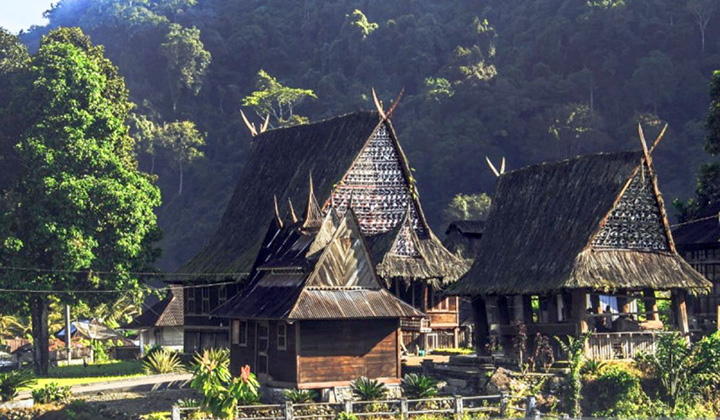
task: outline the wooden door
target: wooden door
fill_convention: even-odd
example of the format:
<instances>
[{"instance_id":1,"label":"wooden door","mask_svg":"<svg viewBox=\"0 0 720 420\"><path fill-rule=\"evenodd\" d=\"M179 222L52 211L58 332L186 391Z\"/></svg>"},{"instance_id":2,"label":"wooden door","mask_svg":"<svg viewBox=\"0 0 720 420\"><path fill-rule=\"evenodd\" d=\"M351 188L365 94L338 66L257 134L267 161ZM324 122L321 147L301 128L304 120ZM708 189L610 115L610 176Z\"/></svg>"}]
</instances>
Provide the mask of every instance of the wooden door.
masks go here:
<instances>
[{"instance_id":1,"label":"wooden door","mask_svg":"<svg viewBox=\"0 0 720 420\"><path fill-rule=\"evenodd\" d=\"M267 321L257 321L256 346L257 370L258 378L263 381L268 379L268 371L269 361L268 357L269 343L269 325Z\"/></svg>"}]
</instances>

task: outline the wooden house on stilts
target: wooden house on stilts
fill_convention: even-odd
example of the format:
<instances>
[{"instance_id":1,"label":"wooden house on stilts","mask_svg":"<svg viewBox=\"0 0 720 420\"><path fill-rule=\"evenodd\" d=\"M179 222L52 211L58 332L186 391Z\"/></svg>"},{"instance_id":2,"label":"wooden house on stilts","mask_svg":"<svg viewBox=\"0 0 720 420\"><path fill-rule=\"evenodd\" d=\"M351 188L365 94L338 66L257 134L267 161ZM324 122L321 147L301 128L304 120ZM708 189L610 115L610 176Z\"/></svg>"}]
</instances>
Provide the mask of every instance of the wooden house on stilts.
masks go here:
<instances>
[{"instance_id":1,"label":"wooden house on stilts","mask_svg":"<svg viewBox=\"0 0 720 420\"><path fill-rule=\"evenodd\" d=\"M271 203L275 194L283 213L290 211L288 203L301 203L307 199L308 177L312 176L319 211L326 215L332 207L341 218L349 208L355 214L359 228L367 241L375 269L383 285L392 293L428 315L428 319L402 319L403 344L408 349L428 347L451 347L458 343L459 298L443 296L443 289L455 281L469 269L470 263L446 249L430 228L423 213L410 169L390 120L391 111L397 102L386 113L377 101L377 112L357 112L311 124L258 132L249 124L254 136L250 154L218 229L201 252L180 269L185 273L200 273L194 283L208 285L203 288L187 289L185 324L185 351L192 352L216 343L227 342L223 318L209 316L210 312L221 303L219 296L232 295L246 285L242 275L213 278L209 281L201 273L248 273L261 248L268 214L267 203ZM228 281L238 282L221 292L214 284ZM196 303L207 297L208 305Z\"/></svg>"},{"instance_id":2,"label":"wooden house on stilts","mask_svg":"<svg viewBox=\"0 0 720 420\"><path fill-rule=\"evenodd\" d=\"M671 299L673 325L684 334L689 333L686 303L688 293L701 293L712 285L677 254L657 182L651 154L661 135L651 148L647 147L640 131L644 151L586 155L558 162L534 165L500 175L476 260L470 271L450 289L450 293L472 296L479 352L485 351L485 341L491 333L507 345L518 330L518 322L525 324L529 338L538 333L555 336L578 335L591 332L587 347L588 357L600 359L628 358L652 345L663 329L656 302L660 299Z\"/></svg>"},{"instance_id":3,"label":"wooden house on stilts","mask_svg":"<svg viewBox=\"0 0 720 420\"><path fill-rule=\"evenodd\" d=\"M273 386L314 389L348 386L351 381L363 376L394 384L400 383L401 318L421 318L425 315L387 291L377 276L370 252L353 211L349 210L339 217L332 207L323 218L311 189L305 220L298 220L293 211L290 219L284 220L278 215L267 231L255 263L249 282L244 290L212 313L216 316L231 319L231 371L238 375L242 366L249 365L263 383Z\"/></svg>"}]
</instances>

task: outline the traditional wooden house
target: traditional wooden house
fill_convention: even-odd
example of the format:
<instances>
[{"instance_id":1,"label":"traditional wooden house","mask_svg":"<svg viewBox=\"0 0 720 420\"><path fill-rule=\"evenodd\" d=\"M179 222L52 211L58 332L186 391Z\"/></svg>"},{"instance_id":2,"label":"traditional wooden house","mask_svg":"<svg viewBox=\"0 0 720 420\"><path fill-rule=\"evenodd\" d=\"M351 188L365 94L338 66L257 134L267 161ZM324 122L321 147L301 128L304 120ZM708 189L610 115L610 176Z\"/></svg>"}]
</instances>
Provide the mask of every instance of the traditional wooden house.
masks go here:
<instances>
[{"instance_id":1,"label":"traditional wooden house","mask_svg":"<svg viewBox=\"0 0 720 420\"><path fill-rule=\"evenodd\" d=\"M479 350L484 352L486 339L491 331L507 344L518 331L517 321L524 323L531 338L536 333L559 336L592 332L587 349L590 357L604 359L633 357L638 350L646 350L663 331L656 303L658 299L672 299L673 325L685 334L689 331L686 307L687 293L704 292L712 285L677 254L651 160L651 149L644 147L644 152L603 153L578 157L558 162L534 165L500 175L483 237L480 241L478 255L471 269L449 292L472 296ZM607 314L608 306L601 303L606 296L615 296L620 312Z\"/></svg>"},{"instance_id":2,"label":"traditional wooden house","mask_svg":"<svg viewBox=\"0 0 720 420\"><path fill-rule=\"evenodd\" d=\"M704 296L694 296L689 301L689 310L691 326L704 331L714 331L720 329L720 217L720 204L712 204L692 220L680 224L673 230L673 234L678 252L695 269L713 283L712 293Z\"/></svg>"},{"instance_id":3,"label":"traditional wooden house","mask_svg":"<svg viewBox=\"0 0 720 420\"><path fill-rule=\"evenodd\" d=\"M138 339L141 353L146 345L151 347L156 345L173 350L178 351L182 350L184 345L183 323L184 323L183 291L176 287L172 287L166 297L147 307L142 313L121 329L128 330L133 330L138 332Z\"/></svg>"},{"instance_id":4,"label":"traditional wooden house","mask_svg":"<svg viewBox=\"0 0 720 420\"><path fill-rule=\"evenodd\" d=\"M458 220L449 224L445 232L446 236L443 242L447 249L467 259L474 259L478 249L478 245L484 231L485 222L482 220Z\"/></svg>"},{"instance_id":5,"label":"traditional wooden house","mask_svg":"<svg viewBox=\"0 0 720 420\"><path fill-rule=\"evenodd\" d=\"M293 211L290 221L277 217L268 229L258 255L248 284L242 291L212 313L216 317L231 318L231 371L238 375L242 366L249 365L263 383L275 386L303 389L315 389L345 386L361 375L388 383L399 383L401 342L400 318L421 319L423 314L387 291L377 277L370 251L353 211L349 210L339 217L331 207L323 218L311 192L306 219L298 221Z\"/></svg>"},{"instance_id":6,"label":"traditional wooden house","mask_svg":"<svg viewBox=\"0 0 720 420\"><path fill-rule=\"evenodd\" d=\"M312 174L319 200L318 211L325 213L332 207L342 216L350 208L354 211L361 231L368 241L378 274L385 286L395 294L430 316L429 325L403 321L404 346L427 346L435 342L440 346L454 346L457 340L458 316L457 298L443 296L442 289L459 278L469 267L468 263L446 249L432 231L424 216L409 167L387 113L378 108L378 112L357 112L315 123L259 133L253 140L250 154L218 229L201 252L180 269L185 273L199 273L195 283L207 282L208 288L186 291L185 339L186 351L194 351L205 346L201 337L215 332L216 342L227 339L227 329L218 324L223 321L209 316L209 312L234 293L230 290L222 293L212 282L236 281L242 285L261 248L268 204L276 193L280 203L302 202L306 199L308 175ZM237 273L231 276L206 277L203 273Z\"/></svg>"}]
</instances>

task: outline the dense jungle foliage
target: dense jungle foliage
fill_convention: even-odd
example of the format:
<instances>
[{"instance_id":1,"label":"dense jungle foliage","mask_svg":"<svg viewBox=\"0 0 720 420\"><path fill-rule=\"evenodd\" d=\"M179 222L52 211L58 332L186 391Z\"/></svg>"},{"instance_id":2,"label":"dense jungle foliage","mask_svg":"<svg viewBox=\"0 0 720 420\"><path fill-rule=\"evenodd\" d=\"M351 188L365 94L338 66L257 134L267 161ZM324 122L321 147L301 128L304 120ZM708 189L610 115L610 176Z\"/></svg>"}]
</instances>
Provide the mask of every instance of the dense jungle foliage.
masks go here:
<instances>
[{"instance_id":1,"label":"dense jungle foliage","mask_svg":"<svg viewBox=\"0 0 720 420\"><path fill-rule=\"evenodd\" d=\"M42 35L59 26L80 26L118 67L135 102L139 134L146 120L158 125L195 123L186 130L162 129L173 146L185 141L186 147L144 147L141 156L142 169L156 173L164 196L158 219L165 233L163 267L172 270L197 252L220 218L252 141L238 111L256 88L260 70L285 86L313 91L295 107L295 113L313 121L360 109L371 109L370 88L374 86L386 104L404 87L406 94L393 119L417 178L423 204L432 224L439 230L444 209L456 194L492 193L495 179L483 160L486 155L497 162L505 155L509 169L583 153L639 148L636 123L641 121L652 139L666 122L671 128L654 156L666 201L694 195L698 167L709 158L703 150L710 76L720 65L720 11L713 0L457 0L453 1L405 0L390 2L378 0L61 0L47 13L49 25L20 34L32 52L38 46ZM256 124L261 122L251 107L242 108ZM280 118L272 118L270 126L288 122Z\"/></svg>"}]
</instances>

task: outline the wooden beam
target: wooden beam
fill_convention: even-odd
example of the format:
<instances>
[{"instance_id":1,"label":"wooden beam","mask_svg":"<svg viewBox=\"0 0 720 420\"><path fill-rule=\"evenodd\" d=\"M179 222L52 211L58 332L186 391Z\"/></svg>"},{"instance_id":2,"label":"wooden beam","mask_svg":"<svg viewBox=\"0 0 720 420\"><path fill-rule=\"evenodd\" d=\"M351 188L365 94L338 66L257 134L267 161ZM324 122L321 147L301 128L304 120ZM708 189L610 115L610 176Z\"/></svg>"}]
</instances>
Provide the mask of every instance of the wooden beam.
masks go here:
<instances>
[{"instance_id":1,"label":"wooden beam","mask_svg":"<svg viewBox=\"0 0 720 420\"><path fill-rule=\"evenodd\" d=\"M475 330L474 338L476 351L478 355L488 355L486 347L487 341L489 337L489 326L487 312L486 302L484 297L478 296L473 299L471 304L473 311Z\"/></svg>"},{"instance_id":2,"label":"wooden beam","mask_svg":"<svg viewBox=\"0 0 720 420\"><path fill-rule=\"evenodd\" d=\"M571 311L573 320L577 326L577 330L579 334L584 334L588 332L589 328L587 320L587 294L585 289L573 289L571 292Z\"/></svg>"},{"instance_id":3,"label":"wooden beam","mask_svg":"<svg viewBox=\"0 0 720 420\"><path fill-rule=\"evenodd\" d=\"M646 289L643 291L645 306L645 312L653 312L650 319L654 321L660 321L658 309L657 300L655 296L655 291L652 289Z\"/></svg>"},{"instance_id":4,"label":"wooden beam","mask_svg":"<svg viewBox=\"0 0 720 420\"><path fill-rule=\"evenodd\" d=\"M687 311L687 291L680 289L672 290L672 300L673 316L675 320L675 324L679 331L684 335L689 334L689 325Z\"/></svg>"}]
</instances>

